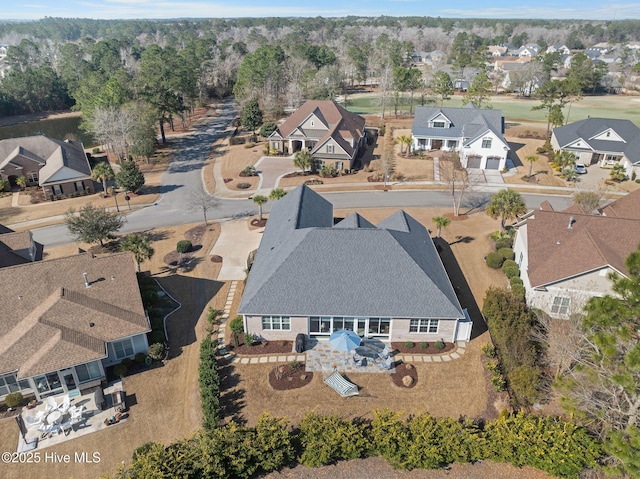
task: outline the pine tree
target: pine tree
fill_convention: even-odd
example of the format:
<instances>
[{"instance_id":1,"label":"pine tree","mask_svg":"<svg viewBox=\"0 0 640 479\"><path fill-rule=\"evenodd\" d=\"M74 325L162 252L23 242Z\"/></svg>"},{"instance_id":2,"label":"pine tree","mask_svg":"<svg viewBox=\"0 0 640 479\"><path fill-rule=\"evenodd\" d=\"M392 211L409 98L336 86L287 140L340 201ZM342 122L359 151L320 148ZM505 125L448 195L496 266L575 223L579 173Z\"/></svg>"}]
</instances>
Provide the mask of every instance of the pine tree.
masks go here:
<instances>
[{"instance_id":1,"label":"pine tree","mask_svg":"<svg viewBox=\"0 0 640 479\"><path fill-rule=\"evenodd\" d=\"M131 160L127 160L122 162L120 171L115 175L115 179L118 186L128 192L136 193L145 183L145 179L143 174L138 167L135 161Z\"/></svg>"}]
</instances>

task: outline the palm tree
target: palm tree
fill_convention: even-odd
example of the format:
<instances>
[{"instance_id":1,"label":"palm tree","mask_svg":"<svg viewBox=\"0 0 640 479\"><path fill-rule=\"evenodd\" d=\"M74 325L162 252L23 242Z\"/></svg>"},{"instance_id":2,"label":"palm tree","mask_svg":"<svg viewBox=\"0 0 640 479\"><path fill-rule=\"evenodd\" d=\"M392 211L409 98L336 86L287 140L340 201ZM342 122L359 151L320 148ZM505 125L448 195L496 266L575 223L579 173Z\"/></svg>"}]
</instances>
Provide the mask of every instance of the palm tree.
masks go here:
<instances>
[{"instance_id":1,"label":"palm tree","mask_svg":"<svg viewBox=\"0 0 640 479\"><path fill-rule=\"evenodd\" d=\"M311 169L313 162L313 158L311 154L308 150L301 150L296 153L294 157L294 165L302 169L304 175L306 168Z\"/></svg>"},{"instance_id":2,"label":"palm tree","mask_svg":"<svg viewBox=\"0 0 640 479\"><path fill-rule=\"evenodd\" d=\"M154 250L151 246L148 237L139 233L132 233L123 238L120 243L120 249L123 251L128 251L133 253L137 267L137 272L140 272L140 263L151 258L154 254Z\"/></svg>"},{"instance_id":3,"label":"palm tree","mask_svg":"<svg viewBox=\"0 0 640 479\"><path fill-rule=\"evenodd\" d=\"M532 175L532 169L533 163L537 161L538 159L538 157L534 155L528 155L525 160L529 162L529 170L528 177L530 178Z\"/></svg>"},{"instance_id":4,"label":"palm tree","mask_svg":"<svg viewBox=\"0 0 640 479\"><path fill-rule=\"evenodd\" d=\"M107 189L106 182L114 178L115 176L113 171L108 161L104 161L99 163L93 168L92 173L92 179L102 182L103 190L106 195Z\"/></svg>"},{"instance_id":5,"label":"palm tree","mask_svg":"<svg viewBox=\"0 0 640 479\"><path fill-rule=\"evenodd\" d=\"M436 237L439 238L441 234L442 228L446 227L450 224L451 220L449 218L441 216L437 216L432 218L432 221L436 224L437 228L437 233Z\"/></svg>"},{"instance_id":6,"label":"palm tree","mask_svg":"<svg viewBox=\"0 0 640 479\"><path fill-rule=\"evenodd\" d=\"M281 188L274 188L269 194L269 199L274 200L278 200L284 197L287 193Z\"/></svg>"},{"instance_id":7,"label":"palm tree","mask_svg":"<svg viewBox=\"0 0 640 479\"><path fill-rule=\"evenodd\" d=\"M487 206L486 211L489 216L496 219L500 216L501 222L501 230L505 230L505 221L508 219L514 219L518 216L523 214L527 211L525 203L521 196L516 190L506 189L500 191L492 196L490 202Z\"/></svg>"},{"instance_id":8,"label":"palm tree","mask_svg":"<svg viewBox=\"0 0 640 479\"><path fill-rule=\"evenodd\" d=\"M0 192L5 191L10 185L10 184L9 180L4 178L0 178Z\"/></svg>"},{"instance_id":9,"label":"palm tree","mask_svg":"<svg viewBox=\"0 0 640 479\"><path fill-rule=\"evenodd\" d=\"M21 176L16 179L16 183L20 188L25 189L25 188L27 185L27 179L25 176Z\"/></svg>"},{"instance_id":10,"label":"palm tree","mask_svg":"<svg viewBox=\"0 0 640 479\"><path fill-rule=\"evenodd\" d=\"M402 135L397 138L401 145L401 153L405 152L405 157L409 157L411 149L412 141L412 136L410 136ZM403 146L406 146L406 150L404 150Z\"/></svg>"},{"instance_id":11,"label":"palm tree","mask_svg":"<svg viewBox=\"0 0 640 479\"><path fill-rule=\"evenodd\" d=\"M263 214L262 205L268 201L268 197L261 195L257 195L253 196L253 202L258 205L259 209L259 221L263 221Z\"/></svg>"}]
</instances>

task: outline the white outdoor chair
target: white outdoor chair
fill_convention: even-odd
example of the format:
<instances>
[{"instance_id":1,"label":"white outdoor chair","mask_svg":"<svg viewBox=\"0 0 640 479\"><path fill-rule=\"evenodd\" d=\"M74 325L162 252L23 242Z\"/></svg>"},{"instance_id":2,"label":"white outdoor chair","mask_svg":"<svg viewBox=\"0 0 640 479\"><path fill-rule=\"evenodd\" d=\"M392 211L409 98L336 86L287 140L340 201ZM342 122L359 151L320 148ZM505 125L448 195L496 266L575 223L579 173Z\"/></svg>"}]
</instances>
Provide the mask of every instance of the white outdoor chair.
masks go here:
<instances>
[{"instance_id":1,"label":"white outdoor chair","mask_svg":"<svg viewBox=\"0 0 640 479\"><path fill-rule=\"evenodd\" d=\"M50 396L46 398L45 405L45 411L48 412L55 410L58 408L57 402L55 400L52 396Z\"/></svg>"},{"instance_id":2,"label":"white outdoor chair","mask_svg":"<svg viewBox=\"0 0 640 479\"><path fill-rule=\"evenodd\" d=\"M84 409L84 405L77 406L79 407L74 406L71 408L69 410L71 417L70 421L71 420L75 420L79 421L82 417L83 409Z\"/></svg>"},{"instance_id":3,"label":"white outdoor chair","mask_svg":"<svg viewBox=\"0 0 640 479\"><path fill-rule=\"evenodd\" d=\"M42 423L40 427L39 426L38 431L42 433L41 437L44 439L44 438L55 430L57 426L55 425L51 425L44 423Z\"/></svg>"},{"instance_id":4,"label":"white outdoor chair","mask_svg":"<svg viewBox=\"0 0 640 479\"><path fill-rule=\"evenodd\" d=\"M70 398L68 394L64 396L63 400L59 406L58 405L58 410L64 413L67 412L70 406Z\"/></svg>"},{"instance_id":5,"label":"white outdoor chair","mask_svg":"<svg viewBox=\"0 0 640 479\"><path fill-rule=\"evenodd\" d=\"M25 415L23 419L28 428L32 429L36 428L42 424L44 417L46 413L45 411L39 411L35 416Z\"/></svg>"},{"instance_id":6,"label":"white outdoor chair","mask_svg":"<svg viewBox=\"0 0 640 479\"><path fill-rule=\"evenodd\" d=\"M382 351L378 353L378 357L383 360L387 359L390 355L391 354L391 350L389 348L386 344Z\"/></svg>"},{"instance_id":7,"label":"white outdoor chair","mask_svg":"<svg viewBox=\"0 0 640 479\"><path fill-rule=\"evenodd\" d=\"M73 418L71 418L66 421L62 423L58 426L58 433L67 435L71 432L72 428L73 430L72 423Z\"/></svg>"},{"instance_id":8,"label":"white outdoor chair","mask_svg":"<svg viewBox=\"0 0 640 479\"><path fill-rule=\"evenodd\" d=\"M391 357L389 355L387 358L383 360L381 364L383 368L389 370L391 369L393 365L393 361Z\"/></svg>"}]
</instances>

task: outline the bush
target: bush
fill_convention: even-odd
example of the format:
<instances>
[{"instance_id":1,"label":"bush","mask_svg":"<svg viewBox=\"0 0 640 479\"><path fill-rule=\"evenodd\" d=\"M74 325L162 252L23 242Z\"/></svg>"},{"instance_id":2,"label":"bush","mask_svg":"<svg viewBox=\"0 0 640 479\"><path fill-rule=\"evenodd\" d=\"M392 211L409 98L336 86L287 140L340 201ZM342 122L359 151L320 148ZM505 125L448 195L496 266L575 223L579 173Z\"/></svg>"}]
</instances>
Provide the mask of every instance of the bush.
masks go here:
<instances>
[{"instance_id":1,"label":"bush","mask_svg":"<svg viewBox=\"0 0 640 479\"><path fill-rule=\"evenodd\" d=\"M515 256L514 251L510 248L502 248L498 250L497 249L497 253L504 259L502 260L513 260Z\"/></svg>"},{"instance_id":2,"label":"bush","mask_svg":"<svg viewBox=\"0 0 640 479\"><path fill-rule=\"evenodd\" d=\"M160 342L157 342L150 345L148 351L148 356L155 360L160 361L164 359L165 355L165 349L164 344Z\"/></svg>"},{"instance_id":3,"label":"bush","mask_svg":"<svg viewBox=\"0 0 640 479\"><path fill-rule=\"evenodd\" d=\"M166 339L165 335L163 330L156 330L149 333L148 334L148 341L150 344L157 343L163 343Z\"/></svg>"},{"instance_id":4,"label":"bush","mask_svg":"<svg viewBox=\"0 0 640 479\"><path fill-rule=\"evenodd\" d=\"M498 240L497 239L495 246L496 251L497 251L504 248L511 248L512 246L512 239L510 238L502 238Z\"/></svg>"},{"instance_id":5,"label":"bush","mask_svg":"<svg viewBox=\"0 0 640 479\"><path fill-rule=\"evenodd\" d=\"M319 175L323 177L334 177L338 176L338 172L334 166L332 165L323 165L319 171Z\"/></svg>"},{"instance_id":6,"label":"bush","mask_svg":"<svg viewBox=\"0 0 640 479\"><path fill-rule=\"evenodd\" d=\"M246 166L239 174L240 177L253 177L258 175L258 174L254 166Z\"/></svg>"},{"instance_id":7,"label":"bush","mask_svg":"<svg viewBox=\"0 0 640 479\"><path fill-rule=\"evenodd\" d=\"M244 332L244 324L242 316L237 316L229 322L229 327L233 334L234 346L239 347L238 334Z\"/></svg>"},{"instance_id":8,"label":"bush","mask_svg":"<svg viewBox=\"0 0 640 479\"><path fill-rule=\"evenodd\" d=\"M203 340L200 348L199 381L201 402L203 413L203 427L207 430L212 430L216 428L218 424L220 408L220 382L217 368L216 353L216 343L207 335Z\"/></svg>"},{"instance_id":9,"label":"bush","mask_svg":"<svg viewBox=\"0 0 640 479\"><path fill-rule=\"evenodd\" d=\"M251 184L242 182L244 183L238 183L237 186L238 189L247 189L251 187Z\"/></svg>"},{"instance_id":10,"label":"bush","mask_svg":"<svg viewBox=\"0 0 640 479\"><path fill-rule=\"evenodd\" d=\"M121 364L116 365L113 370L114 374L121 379L125 377L128 371L128 367L123 363L119 363Z\"/></svg>"},{"instance_id":11,"label":"bush","mask_svg":"<svg viewBox=\"0 0 640 479\"><path fill-rule=\"evenodd\" d=\"M523 286L523 280L518 276L514 276L510 278L510 285L511 287L518 286Z\"/></svg>"},{"instance_id":12,"label":"bush","mask_svg":"<svg viewBox=\"0 0 640 479\"><path fill-rule=\"evenodd\" d=\"M421 349L427 349L429 346L430 345L426 342L421 342L419 345Z\"/></svg>"},{"instance_id":13,"label":"bush","mask_svg":"<svg viewBox=\"0 0 640 479\"><path fill-rule=\"evenodd\" d=\"M439 350L443 350L445 347L445 345L443 341L441 340L439 340L434 343L434 345L435 349Z\"/></svg>"},{"instance_id":14,"label":"bush","mask_svg":"<svg viewBox=\"0 0 640 479\"><path fill-rule=\"evenodd\" d=\"M518 266L516 262L512 260L507 260L503 263L502 268L502 270L506 276L506 277L510 279L513 277L519 277L520 271Z\"/></svg>"},{"instance_id":15,"label":"bush","mask_svg":"<svg viewBox=\"0 0 640 479\"><path fill-rule=\"evenodd\" d=\"M496 352L495 347L494 345L490 343L485 343L481 348L482 351L485 356L489 358L495 358L496 356Z\"/></svg>"},{"instance_id":16,"label":"bush","mask_svg":"<svg viewBox=\"0 0 640 479\"><path fill-rule=\"evenodd\" d=\"M178 242L176 247L176 251L181 254L186 253L190 251L192 247L192 245L191 241L187 240L182 240Z\"/></svg>"},{"instance_id":17,"label":"bush","mask_svg":"<svg viewBox=\"0 0 640 479\"><path fill-rule=\"evenodd\" d=\"M263 124L259 131L259 135L264 138L265 138L269 137L277 128L276 124L272 122L268 122L268 123Z\"/></svg>"},{"instance_id":18,"label":"bush","mask_svg":"<svg viewBox=\"0 0 640 479\"><path fill-rule=\"evenodd\" d=\"M490 252L486 257L486 265L493 269L500 269L504 261L504 259L500 253L498 252Z\"/></svg>"},{"instance_id":19,"label":"bush","mask_svg":"<svg viewBox=\"0 0 640 479\"><path fill-rule=\"evenodd\" d=\"M409 348L413 348L415 347L415 343L410 341L408 341L404 343L405 347Z\"/></svg>"},{"instance_id":20,"label":"bush","mask_svg":"<svg viewBox=\"0 0 640 479\"><path fill-rule=\"evenodd\" d=\"M24 400L23 395L19 392L13 392L8 394L5 398L5 405L9 408L13 408L18 407L22 405Z\"/></svg>"},{"instance_id":21,"label":"bush","mask_svg":"<svg viewBox=\"0 0 640 479\"><path fill-rule=\"evenodd\" d=\"M143 364L144 363L146 359L146 355L143 353L140 352L136 354L134 358L135 363L139 364Z\"/></svg>"},{"instance_id":22,"label":"bush","mask_svg":"<svg viewBox=\"0 0 640 479\"><path fill-rule=\"evenodd\" d=\"M229 144L232 145L237 145L244 144L246 141L246 137L234 136L229 139Z\"/></svg>"},{"instance_id":23,"label":"bush","mask_svg":"<svg viewBox=\"0 0 640 479\"><path fill-rule=\"evenodd\" d=\"M520 299L524 300L526 296L526 291L523 285L518 285L516 284L511 286L511 293L516 297Z\"/></svg>"}]
</instances>

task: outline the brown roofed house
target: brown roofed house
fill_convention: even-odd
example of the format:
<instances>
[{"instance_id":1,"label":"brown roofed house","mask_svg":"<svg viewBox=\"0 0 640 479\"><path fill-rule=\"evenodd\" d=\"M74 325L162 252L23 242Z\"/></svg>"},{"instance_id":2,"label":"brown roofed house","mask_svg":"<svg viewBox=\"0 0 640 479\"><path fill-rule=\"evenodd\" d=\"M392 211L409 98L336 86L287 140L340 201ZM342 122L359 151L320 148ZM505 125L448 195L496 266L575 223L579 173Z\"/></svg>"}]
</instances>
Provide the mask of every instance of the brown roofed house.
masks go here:
<instances>
[{"instance_id":1,"label":"brown roofed house","mask_svg":"<svg viewBox=\"0 0 640 479\"><path fill-rule=\"evenodd\" d=\"M365 119L359 115L348 111L333 101L329 100L311 100L306 102L280 125L269 137L269 145L271 149L283 154L292 154L305 149L309 150L317 163L330 164L338 170L354 168L355 160L360 149L364 144L366 139L365 126Z\"/></svg>"},{"instance_id":2,"label":"brown roofed house","mask_svg":"<svg viewBox=\"0 0 640 479\"><path fill-rule=\"evenodd\" d=\"M570 207L563 211L556 211L547 207L526 214L527 219L519 223L514 243L515 259L520 268L520 274L526 290L527 303L531 306L545 311L553 316L562 317L581 311L586 302L592 297L610 294L612 284L608 274L629 275L624 263L629 254L637 249L640 242L640 218L593 215L585 214L581 208ZM622 201L617 210L622 212L628 203Z\"/></svg>"},{"instance_id":3,"label":"brown roofed house","mask_svg":"<svg viewBox=\"0 0 640 479\"><path fill-rule=\"evenodd\" d=\"M135 271L135 262L131 253L122 253L104 257L93 257L87 254L8 267L2 270L3 286L0 290L0 300L4 306L0 322L0 400L9 393L19 391L25 396L33 395L38 399L51 395L83 390L97 385L105 376L105 368L116 364L141 352L146 354L148 347L146 333L150 331L149 322L142 303Z\"/></svg>"},{"instance_id":4,"label":"brown roofed house","mask_svg":"<svg viewBox=\"0 0 640 479\"><path fill-rule=\"evenodd\" d=\"M65 197L90 193L93 188L93 181L91 177L91 168L82 144L77 141L52 139L42 135L0 140L0 176L15 186L18 178L25 177L28 186L41 186L46 200L61 197Z\"/></svg>"},{"instance_id":5,"label":"brown roofed house","mask_svg":"<svg viewBox=\"0 0 640 479\"><path fill-rule=\"evenodd\" d=\"M0 268L22 264L41 260L43 249L42 245L34 241L31 231L16 232L9 228L0 224Z\"/></svg>"}]
</instances>

